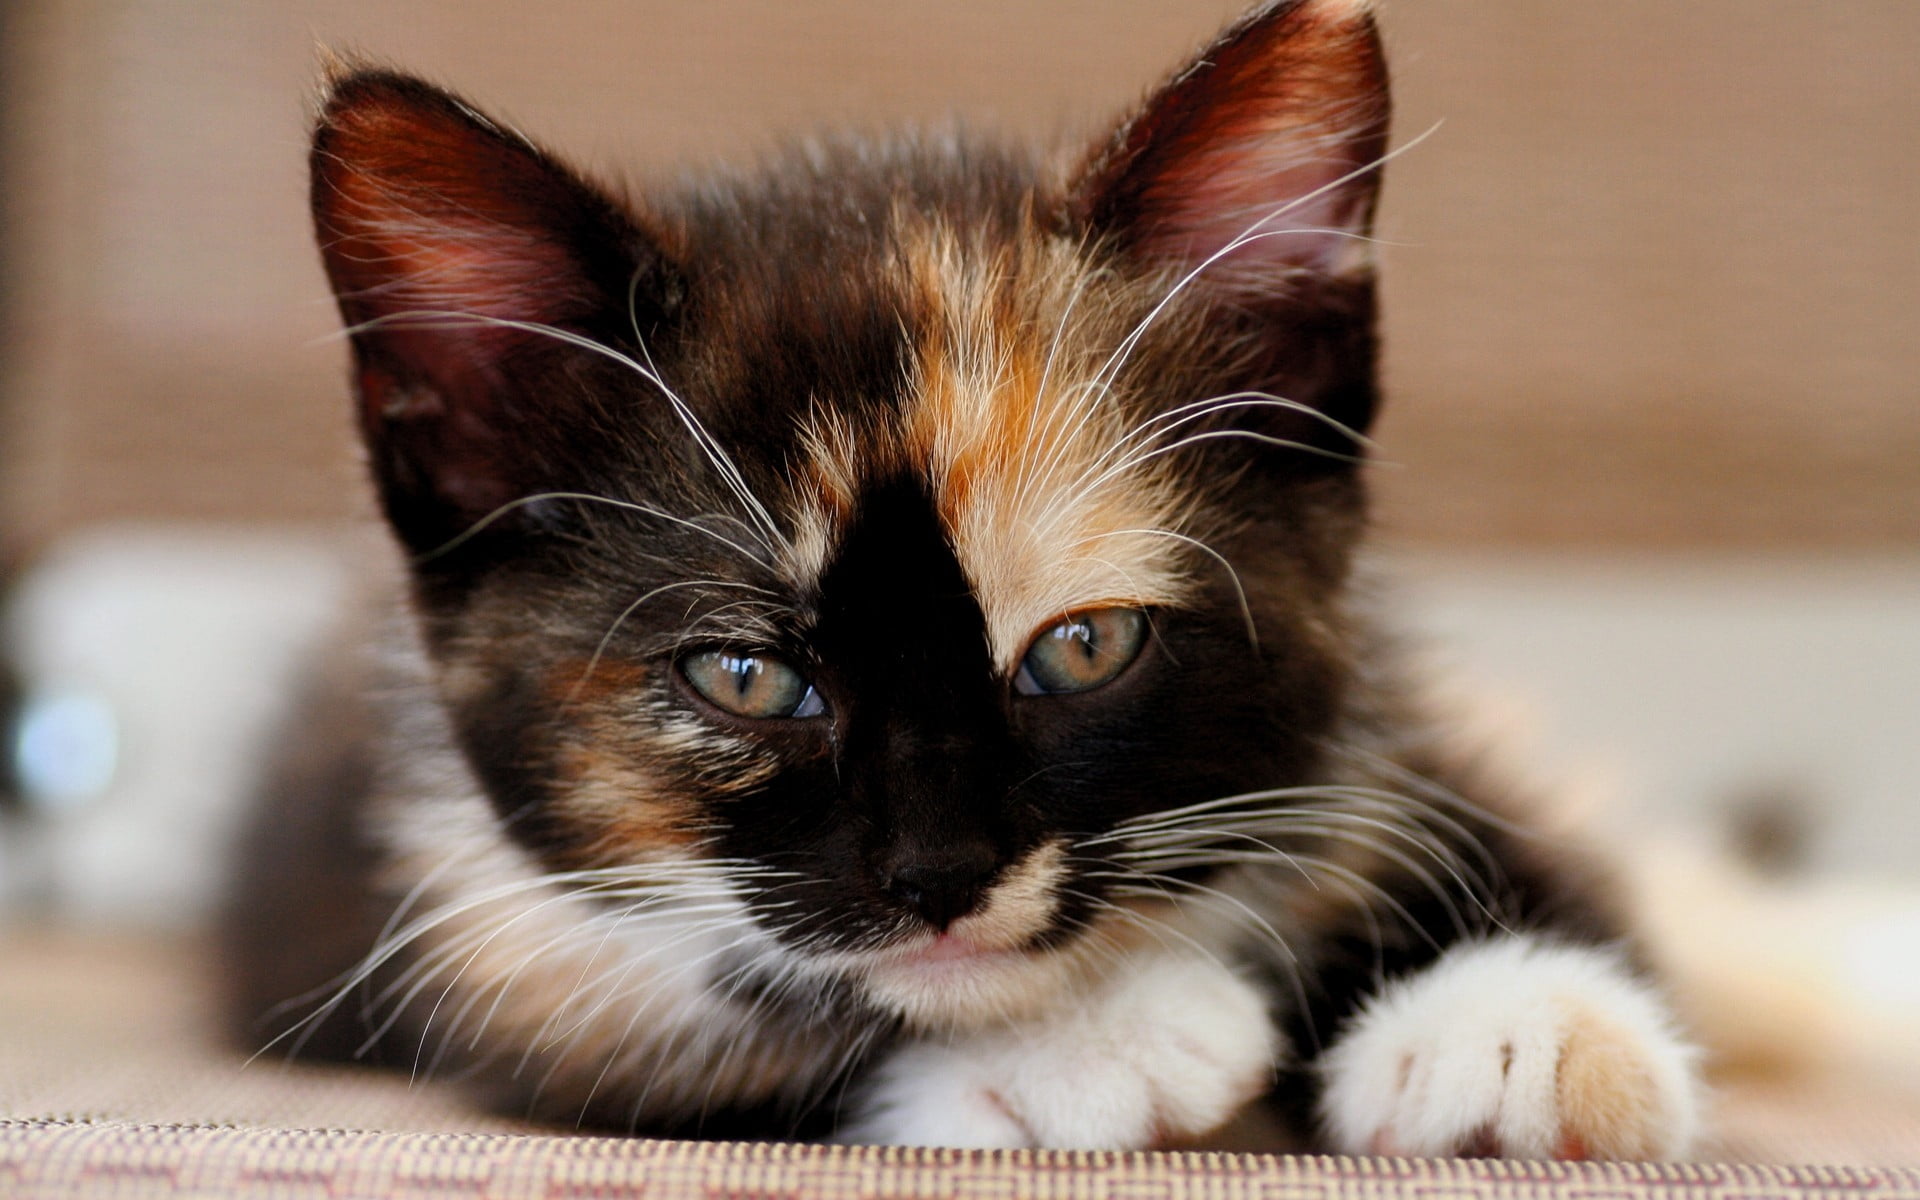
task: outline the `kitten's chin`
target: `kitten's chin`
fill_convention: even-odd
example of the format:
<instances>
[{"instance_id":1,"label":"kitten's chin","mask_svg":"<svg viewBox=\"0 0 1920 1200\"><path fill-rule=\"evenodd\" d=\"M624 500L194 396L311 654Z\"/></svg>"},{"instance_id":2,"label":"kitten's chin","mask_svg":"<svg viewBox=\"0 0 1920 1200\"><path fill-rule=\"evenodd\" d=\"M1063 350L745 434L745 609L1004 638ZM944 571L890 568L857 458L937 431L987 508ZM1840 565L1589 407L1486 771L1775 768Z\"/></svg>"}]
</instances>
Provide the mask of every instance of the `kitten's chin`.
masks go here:
<instances>
[{"instance_id":1,"label":"kitten's chin","mask_svg":"<svg viewBox=\"0 0 1920 1200\"><path fill-rule=\"evenodd\" d=\"M1090 966L1077 946L1045 950L990 948L953 935L941 935L872 954L862 965L861 980L867 997L878 1006L898 1015L910 1026L922 1030L975 1029L1032 1018L1077 992Z\"/></svg>"},{"instance_id":2,"label":"kitten's chin","mask_svg":"<svg viewBox=\"0 0 1920 1200\"><path fill-rule=\"evenodd\" d=\"M1034 944L1050 926L1060 906L1059 889L1066 875L1064 842L1052 840L1037 847L1003 872L979 909L959 919L944 933L927 932L910 940L862 955L851 965L871 1001L918 1028L933 1030L969 1029L1026 1019L1060 1002L1088 972L1088 950L1082 937L1061 947L1041 949Z\"/></svg>"}]
</instances>

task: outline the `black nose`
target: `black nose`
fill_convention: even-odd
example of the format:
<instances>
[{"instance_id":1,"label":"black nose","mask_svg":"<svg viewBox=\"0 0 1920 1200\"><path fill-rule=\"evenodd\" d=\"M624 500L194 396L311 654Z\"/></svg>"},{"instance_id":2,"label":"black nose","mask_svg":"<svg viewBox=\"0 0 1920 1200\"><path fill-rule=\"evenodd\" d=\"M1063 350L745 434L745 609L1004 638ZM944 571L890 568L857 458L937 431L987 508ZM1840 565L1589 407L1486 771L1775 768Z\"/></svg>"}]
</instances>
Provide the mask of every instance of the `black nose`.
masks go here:
<instances>
[{"instance_id":1,"label":"black nose","mask_svg":"<svg viewBox=\"0 0 1920 1200\"><path fill-rule=\"evenodd\" d=\"M993 871L992 865L975 862L957 862L934 865L916 863L902 866L893 871L887 883L887 891L923 918L937 930L943 930L978 906Z\"/></svg>"}]
</instances>

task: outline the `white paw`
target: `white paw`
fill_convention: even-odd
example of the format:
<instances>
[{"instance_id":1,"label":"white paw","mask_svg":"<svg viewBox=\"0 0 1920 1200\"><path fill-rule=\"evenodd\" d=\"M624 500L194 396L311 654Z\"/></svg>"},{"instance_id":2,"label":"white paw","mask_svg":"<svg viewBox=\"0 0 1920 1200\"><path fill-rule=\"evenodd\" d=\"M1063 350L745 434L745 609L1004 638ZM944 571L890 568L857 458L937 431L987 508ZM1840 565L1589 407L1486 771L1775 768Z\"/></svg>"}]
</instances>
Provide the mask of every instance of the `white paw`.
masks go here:
<instances>
[{"instance_id":1,"label":"white paw","mask_svg":"<svg viewBox=\"0 0 1920 1200\"><path fill-rule=\"evenodd\" d=\"M1521 1158L1665 1159L1684 1155L1697 1127L1699 1102L1694 1051L1678 1036L1662 1002L1611 952L1514 937L1454 948L1427 970L1390 985L1355 1018L1323 1058L1325 1123L1336 1149L1345 1153L1417 1156L1486 1155Z\"/></svg>"},{"instance_id":2,"label":"white paw","mask_svg":"<svg viewBox=\"0 0 1920 1200\"><path fill-rule=\"evenodd\" d=\"M1210 960L1156 959L1133 966L1078 1005L1039 1021L903 1046L878 1071L859 1116L839 1137L846 1141L973 1147L1149 1148L1193 1139L1219 1128L1271 1085L1280 1047L1259 990Z\"/></svg>"}]
</instances>

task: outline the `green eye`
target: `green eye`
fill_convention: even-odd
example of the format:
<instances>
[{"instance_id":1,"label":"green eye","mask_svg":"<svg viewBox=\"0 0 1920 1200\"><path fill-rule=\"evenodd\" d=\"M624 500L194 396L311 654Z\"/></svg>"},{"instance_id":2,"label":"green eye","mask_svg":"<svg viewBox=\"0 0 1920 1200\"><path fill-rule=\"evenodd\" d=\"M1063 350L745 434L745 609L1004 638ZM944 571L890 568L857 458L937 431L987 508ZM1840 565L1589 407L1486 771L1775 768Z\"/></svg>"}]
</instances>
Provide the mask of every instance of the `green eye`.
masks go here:
<instances>
[{"instance_id":1,"label":"green eye","mask_svg":"<svg viewBox=\"0 0 1920 1200\"><path fill-rule=\"evenodd\" d=\"M1137 655L1143 643L1147 624L1144 614L1138 609L1116 607L1086 611L1071 615L1039 634L1030 646L1014 679L1015 689L1022 694L1035 695L1079 692L1098 687L1115 678Z\"/></svg>"},{"instance_id":2,"label":"green eye","mask_svg":"<svg viewBox=\"0 0 1920 1200\"><path fill-rule=\"evenodd\" d=\"M813 717L824 712L824 704L814 687L795 669L777 657L763 653L722 649L693 654L680 662L681 674L703 697L725 711L747 718L774 719Z\"/></svg>"}]
</instances>

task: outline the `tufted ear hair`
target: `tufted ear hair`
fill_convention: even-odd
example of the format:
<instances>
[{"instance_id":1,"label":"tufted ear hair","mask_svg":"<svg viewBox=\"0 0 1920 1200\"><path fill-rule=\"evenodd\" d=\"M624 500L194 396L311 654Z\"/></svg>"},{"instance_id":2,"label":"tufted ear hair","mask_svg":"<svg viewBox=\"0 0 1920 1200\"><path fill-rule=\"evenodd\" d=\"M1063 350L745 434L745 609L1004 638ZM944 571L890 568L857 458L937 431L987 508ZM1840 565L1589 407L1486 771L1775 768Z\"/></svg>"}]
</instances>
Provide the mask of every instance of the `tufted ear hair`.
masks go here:
<instances>
[{"instance_id":1,"label":"tufted ear hair","mask_svg":"<svg viewBox=\"0 0 1920 1200\"><path fill-rule=\"evenodd\" d=\"M347 72L332 83L317 124L311 158L313 216L323 261L353 342L360 423L389 518L405 542L416 551L429 551L511 502L543 489L566 486L564 427L586 400L580 387L550 386L555 364L571 352L566 335L610 345L631 345L634 328L649 329L666 319L672 270L660 248L622 208L546 153L441 89L400 73L366 70Z\"/></svg>"},{"instance_id":2,"label":"tufted ear hair","mask_svg":"<svg viewBox=\"0 0 1920 1200\"><path fill-rule=\"evenodd\" d=\"M1370 265L1368 235L1378 190L1378 164L1385 150L1390 111L1384 56L1366 0L1277 0L1248 13L1157 92L1084 164L1073 190L1079 217L1131 252L1171 264L1196 267L1212 258L1206 278L1214 285L1272 292L1290 274L1347 277Z\"/></svg>"},{"instance_id":3,"label":"tufted ear hair","mask_svg":"<svg viewBox=\"0 0 1920 1200\"><path fill-rule=\"evenodd\" d=\"M1277 403L1255 404L1210 416L1210 423L1234 427L1269 446L1310 450L1272 459L1289 470L1343 468L1357 461L1378 405L1374 289L1370 233L1391 116L1385 61L1367 0L1270 0L1240 20L1162 87L1084 161L1067 192L1071 222L1126 260L1175 280L1194 298L1212 306L1213 341L1240 356L1230 370L1233 386Z\"/></svg>"}]
</instances>

